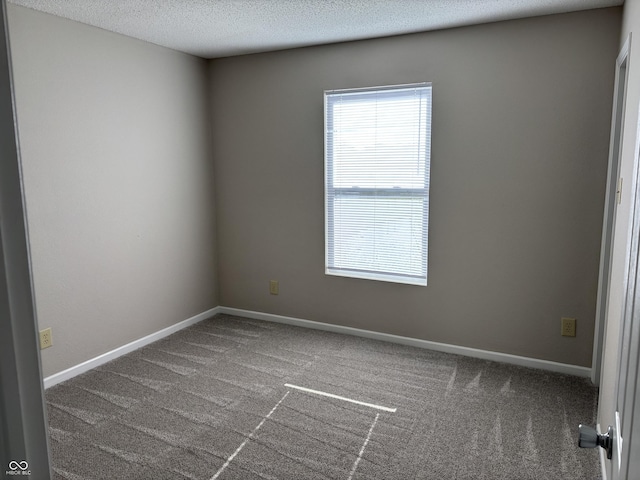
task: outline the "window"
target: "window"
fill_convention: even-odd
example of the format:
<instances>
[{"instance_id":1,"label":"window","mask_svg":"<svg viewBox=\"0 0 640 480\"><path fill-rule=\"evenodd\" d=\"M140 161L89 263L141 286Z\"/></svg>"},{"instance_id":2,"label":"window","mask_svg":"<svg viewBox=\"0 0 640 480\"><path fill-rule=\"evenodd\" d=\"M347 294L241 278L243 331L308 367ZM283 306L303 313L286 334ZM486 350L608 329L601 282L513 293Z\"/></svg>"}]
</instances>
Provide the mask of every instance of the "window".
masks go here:
<instances>
[{"instance_id":1,"label":"window","mask_svg":"<svg viewBox=\"0 0 640 480\"><path fill-rule=\"evenodd\" d=\"M325 208L326 274L420 285L427 285L427 262L431 115L431 83L359 89L325 91Z\"/></svg>"}]
</instances>

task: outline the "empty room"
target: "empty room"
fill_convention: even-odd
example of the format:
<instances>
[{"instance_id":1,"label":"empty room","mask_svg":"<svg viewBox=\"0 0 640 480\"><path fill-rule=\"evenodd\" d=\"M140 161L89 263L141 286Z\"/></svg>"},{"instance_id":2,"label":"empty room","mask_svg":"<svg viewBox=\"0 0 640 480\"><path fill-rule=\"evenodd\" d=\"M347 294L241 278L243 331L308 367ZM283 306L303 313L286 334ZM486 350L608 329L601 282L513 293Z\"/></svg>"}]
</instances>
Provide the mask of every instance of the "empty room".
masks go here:
<instances>
[{"instance_id":1,"label":"empty room","mask_svg":"<svg viewBox=\"0 0 640 480\"><path fill-rule=\"evenodd\" d=\"M640 371L640 310L635 310L640 230L640 201L638 176L640 83L640 3L636 0L347 0L4 0L0 94L0 235L3 272L0 332L0 472L7 478L88 480L107 479L329 479L360 480L451 479L640 479Z\"/></svg>"}]
</instances>

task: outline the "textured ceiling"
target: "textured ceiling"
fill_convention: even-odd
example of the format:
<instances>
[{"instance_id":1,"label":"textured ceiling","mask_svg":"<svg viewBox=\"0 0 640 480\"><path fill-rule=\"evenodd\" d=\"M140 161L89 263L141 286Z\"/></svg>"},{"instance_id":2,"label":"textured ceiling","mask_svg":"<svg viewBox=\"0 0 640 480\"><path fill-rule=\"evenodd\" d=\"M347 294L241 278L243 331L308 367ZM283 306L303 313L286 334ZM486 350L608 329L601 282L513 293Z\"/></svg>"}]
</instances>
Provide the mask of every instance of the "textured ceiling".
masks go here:
<instances>
[{"instance_id":1,"label":"textured ceiling","mask_svg":"<svg viewBox=\"0 0 640 480\"><path fill-rule=\"evenodd\" d=\"M70 19L206 58L220 57L320 44L402 34L503 20L621 5L624 0L9 0L9 2Z\"/></svg>"}]
</instances>

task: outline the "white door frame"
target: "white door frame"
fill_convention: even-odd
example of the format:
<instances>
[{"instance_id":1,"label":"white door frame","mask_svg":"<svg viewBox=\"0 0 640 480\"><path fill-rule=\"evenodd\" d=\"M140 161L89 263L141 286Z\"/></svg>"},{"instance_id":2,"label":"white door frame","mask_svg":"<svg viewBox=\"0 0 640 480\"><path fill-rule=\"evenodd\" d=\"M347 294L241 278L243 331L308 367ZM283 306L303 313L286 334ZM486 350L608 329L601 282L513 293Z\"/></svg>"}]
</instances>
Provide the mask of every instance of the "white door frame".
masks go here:
<instances>
[{"instance_id":1,"label":"white door frame","mask_svg":"<svg viewBox=\"0 0 640 480\"><path fill-rule=\"evenodd\" d=\"M614 98L612 116L604 213L602 235L595 323L591 375L591 381L596 385L600 385L605 326L608 306L608 294L610 282L612 251L616 212L621 184L619 177L621 155L622 137L624 126L624 117L628 76L628 61L631 43L631 35L630 33L616 60Z\"/></svg>"},{"instance_id":2,"label":"white door frame","mask_svg":"<svg viewBox=\"0 0 640 480\"><path fill-rule=\"evenodd\" d=\"M6 471L13 471L21 475L30 472L28 478L32 480L51 479L51 474L47 428L36 319L32 291L30 260L16 124L6 10L6 0L0 0L0 474L4 479Z\"/></svg>"},{"instance_id":3,"label":"white door frame","mask_svg":"<svg viewBox=\"0 0 640 480\"><path fill-rule=\"evenodd\" d=\"M640 372L640 107L639 112L634 155L633 182L633 198L631 214L631 229L628 240L627 253L627 266L624 289L625 293L622 322L619 334L618 345L619 352L616 376L614 413L615 423L613 434L612 480L630 480L636 478L640 470L640 421L635 413L640 413L640 384L637 377Z\"/></svg>"}]
</instances>

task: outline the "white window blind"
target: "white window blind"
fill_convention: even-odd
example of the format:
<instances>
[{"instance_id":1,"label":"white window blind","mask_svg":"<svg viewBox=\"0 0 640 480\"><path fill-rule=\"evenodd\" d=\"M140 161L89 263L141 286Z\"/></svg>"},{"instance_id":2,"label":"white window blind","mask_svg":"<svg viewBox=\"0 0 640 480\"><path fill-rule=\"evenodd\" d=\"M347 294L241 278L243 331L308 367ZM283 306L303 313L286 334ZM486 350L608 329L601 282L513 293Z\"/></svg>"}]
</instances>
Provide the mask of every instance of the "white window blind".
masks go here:
<instances>
[{"instance_id":1,"label":"white window blind","mask_svg":"<svg viewBox=\"0 0 640 480\"><path fill-rule=\"evenodd\" d=\"M325 91L325 208L326 274L421 285L427 284L427 265L431 113L431 83L359 89Z\"/></svg>"}]
</instances>

